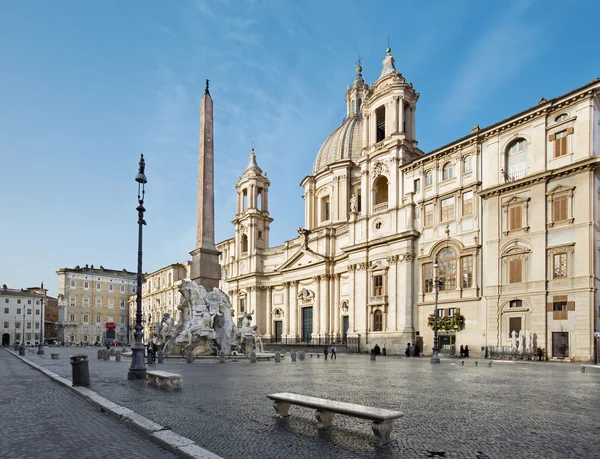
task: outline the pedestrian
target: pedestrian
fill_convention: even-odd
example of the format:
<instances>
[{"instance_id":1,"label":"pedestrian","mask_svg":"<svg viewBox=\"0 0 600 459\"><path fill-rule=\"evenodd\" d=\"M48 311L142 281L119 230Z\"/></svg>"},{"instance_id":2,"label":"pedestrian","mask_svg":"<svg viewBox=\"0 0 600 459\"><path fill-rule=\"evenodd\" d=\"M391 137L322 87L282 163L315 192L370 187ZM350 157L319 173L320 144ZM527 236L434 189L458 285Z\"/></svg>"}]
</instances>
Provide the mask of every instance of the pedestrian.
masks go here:
<instances>
[{"instance_id":1,"label":"pedestrian","mask_svg":"<svg viewBox=\"0 0 600 459\"><path fill-rule=\"evenodd\" d=\"M411 343L408 343L406 348L405 351L405 355L406 357L410 357L411 353Z\"/></svg>"},{"instance_id":2,"label":"pedestrian","mask_svg":"<svg viewBox=\"0 0 600 459\"><path fill-rule=\"evenodd\" d=\"M460 345L460 357L461 359L464 358L465 354L464 347L463 345Z\"/></svg>"},{"instance_id":3,"label":"pedestrian","mask_svg":"<svg viewBox=\"0 0 600 459\"><path fill-rule=\"evenodd\" d=\"M324 351L325 360L327 360L328 354L328 348L329 347L325 346Z\"/></svg>"},{"instance_id":4,"label":"pedestrian","mask_svg":"<svg viewBox=\"0 0 600 459\"><path fill-rule=\"evenodd\" d=\"M377 343L373 349L376 356L377 355L381 355L381 349L378 345Z\"/></svg>"},{"instance_id":5,"label":"pedestrian","mask_svg":"<svg viewBox=\"0 0 600 459\"><path fill-rule=\"evenodd\" d=\"M464 349L464 356L465 358L469 358L469 349L467 344Z\"/></svg>"},{"instance_id":6,"label":"pedestrian","mask_svg":"<svg viewBox=\"0 0 600 459\"><path fill-rule=\"evenodd\" d=\"M337 359L336 347L334 346L332 346L331 349L331 357L332 361L333 359Z\"/></svg>"},{"instance_id":7,"label":"pedestrian","mask_svg":"<svg viewBox=\"0 0 600 459\"><path fill-rule=\"evenodd\" d=\"M420 357L420 351L421 353L420 346L416 343L414 347L414 356L416 357Z\"/></svg>"}]
</instances>

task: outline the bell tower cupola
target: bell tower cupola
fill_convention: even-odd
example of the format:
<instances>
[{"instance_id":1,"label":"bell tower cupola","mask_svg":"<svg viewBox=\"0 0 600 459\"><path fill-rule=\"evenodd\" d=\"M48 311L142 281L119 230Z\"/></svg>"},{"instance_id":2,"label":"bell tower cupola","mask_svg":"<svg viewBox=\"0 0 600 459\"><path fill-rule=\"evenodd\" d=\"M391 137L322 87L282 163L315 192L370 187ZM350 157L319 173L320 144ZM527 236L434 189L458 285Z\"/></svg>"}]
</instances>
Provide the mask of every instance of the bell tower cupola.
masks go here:
<instances>
[{"instance_id":1,"label":"bell tower cupola","mask_svg":"<svg viewBox=\"0 0 600 459\"><path fill-rule=\"evenodd\" d=\"M248 164L236 186L237 196L236 217L233 222L236 232L237 258L252 257L259 251L269 247L269 235L270 223L274 220L269 217L268 204L268 192L270 183L265 172L258 166L253 146Z\"/></svg>"},{"instance_id":2,"label":"bell tower cupola","mask_svg":"<svg viewBox=\"0 0 600 459\"><path fill-rule=\"evenodd\" d=\"M357 61L356 74L355 79L348 89L346 95L347 112L346 119L355 116L361 116L361 112L362 104L365 98L365 96L369 88L362 75L362 67L361 65L362 57L359 56Z\"/></svg>"}]
</instances>

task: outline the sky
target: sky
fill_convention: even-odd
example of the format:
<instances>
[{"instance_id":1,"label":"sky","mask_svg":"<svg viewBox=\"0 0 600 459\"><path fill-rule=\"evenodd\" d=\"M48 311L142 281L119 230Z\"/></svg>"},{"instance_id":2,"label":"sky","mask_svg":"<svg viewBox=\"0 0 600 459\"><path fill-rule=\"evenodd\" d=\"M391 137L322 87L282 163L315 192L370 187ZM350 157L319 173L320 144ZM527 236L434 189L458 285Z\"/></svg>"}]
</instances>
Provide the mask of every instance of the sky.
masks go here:
<instances>
[{"instance_id":1,"label":"sky","mask_svg":"<svg viewBox=\"0 0 600 459\"><path fill-rule=\"evenodd\" d=\"M271 246L297 237L295 229L304 225L303 178L311 173L312 165L322 143L341 123L345 115L345 90L354 79L357 57L362 56L363 76L371 85L379 76L388 38L398 69L420 94L416 112L418 145L425 153L470 133L475 124L484 127L537 104L541 97L556 97L600 77L600 63L596 33L600 2L575 0L569 2L530 0L484 2L478 1L229 0L182 0L175 2L148 0L58 1L0 0L0 283L14 289L44 284L54 297L57 293L57 269L87 264L136 271L137 261L137 171L140 152L146 157L146 208L144 234L144 272L152 272L169 264L188 260L195 241L200 102L207 77L214 102L215 188L215 237L217 242L234 236L235 184L245 168L254 141L258 164L270 178Z\"/></svg>"}]
</instances>

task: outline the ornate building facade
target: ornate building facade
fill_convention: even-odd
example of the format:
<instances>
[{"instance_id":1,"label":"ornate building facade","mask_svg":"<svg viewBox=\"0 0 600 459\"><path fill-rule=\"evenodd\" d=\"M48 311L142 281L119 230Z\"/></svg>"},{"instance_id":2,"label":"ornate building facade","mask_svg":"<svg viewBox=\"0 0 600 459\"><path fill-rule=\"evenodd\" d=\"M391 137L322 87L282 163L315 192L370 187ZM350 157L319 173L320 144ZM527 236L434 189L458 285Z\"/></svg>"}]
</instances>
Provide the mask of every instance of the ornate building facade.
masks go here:
<instances>
[{"instance_id":1,"label":"ornate building facade","mask_svg":"<svg viewBox=\"0 0 600 459\"><path fill-rule=\"evenodd\" d=\"M436 270L439 290L438 308L445 324L440 334L440 351L451 353L461 345L469 345L472 355L511 344L511 331L530 337L526 347L544 348L549 358L589 361L595 354L594 330L598 328L599 192L600 79L540 104L483 129L476 126L469 135L426 154L417 147L415 114L419 95L396 68L389 48L378 80L369 87L363 78L361 66L346 94L346 119L320 147L311 175L304 177L305 227L298 230L299 235L280 246L269 247L269 179L257 164L255 152L236 186L238 198L234 224L235 236L219 243L222 289L229 294L238 315L246 311L254 312L254 320L262 337L307 340L328 336L359 339L363 351L378 344L395 353L403 352L408 343L419 343L425 354L431 353Z\"/></svg>"}]
</instances>

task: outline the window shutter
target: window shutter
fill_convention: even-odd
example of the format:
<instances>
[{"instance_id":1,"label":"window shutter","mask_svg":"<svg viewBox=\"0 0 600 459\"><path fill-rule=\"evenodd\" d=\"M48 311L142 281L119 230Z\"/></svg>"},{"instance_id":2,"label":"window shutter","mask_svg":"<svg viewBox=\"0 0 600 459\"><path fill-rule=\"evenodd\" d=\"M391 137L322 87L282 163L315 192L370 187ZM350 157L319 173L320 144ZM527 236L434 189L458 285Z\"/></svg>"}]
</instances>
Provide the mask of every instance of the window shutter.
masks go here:
<instances>
[{"instance_id":1,"label":"window shutter","mask_svg":"<svg viewBox=\"0 0 600 459\"><path fill-rule=\"evenodd\" d=\"M554 303L550 302L548 303L547 304L547 312L552 312L553 310L553 304Z\"/></svg>"},{"instance_id":2,"label":"window shutter","mask_svg":"<svg viewBox=\"0 0 600 459\"><path fill-rule=\"evenodd\" d=\"M562 220L567 220L568 218L568 197L564 196L560 201L561 213Z\"/></svg>"},{"instance_id":3,"label":"window shutter","mask_svg":"<svg viewBox=\"0 0 600 459\"><path fill-rule=\"evenodd\" d=\"M567 134L569 135L574 133L574 129L573 127L569 127L568 129L567 127Z\"/></svg>"},{"instance_id":4,"label":"window shutter","mask_svg":"<svg viewBox=\"0 0 600 459\"><path fill-rule=\"evenodd\" d=\"M549 136L549 140L552 141L554 141L556 137L555 134L550 134Z\"/></svg>"},{"instance_id":5,"label":"window shutter","mask_svg":"<svg viewBox=\"0 0 600 459\"><path fill-rule=\"evenodd\" d=\"M575 303L574 301L571 301L567 302L567 311L575 311Z\"/></svg>"},{"instance_id":6,"label":"window shutter","mask_svg":"<svg viewBox=\"0 0 600 459\"><path fill-rule=\"evenodd\" d=\"M553 302L567 302L568 298L566 295L562 295L558 296L553 296Z\"/></svg>"},{"instance_id":7,"label":"window shutter","mask_svg":"<svg viewBox=\"0 0 600 459\"><path fill-rule=\"evenodd\" d=\"M522 206L514 206L509 209L509 230L513 230L522 228Z\"/></svg>"}]
</instances>

